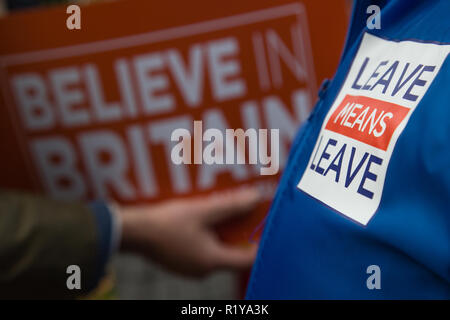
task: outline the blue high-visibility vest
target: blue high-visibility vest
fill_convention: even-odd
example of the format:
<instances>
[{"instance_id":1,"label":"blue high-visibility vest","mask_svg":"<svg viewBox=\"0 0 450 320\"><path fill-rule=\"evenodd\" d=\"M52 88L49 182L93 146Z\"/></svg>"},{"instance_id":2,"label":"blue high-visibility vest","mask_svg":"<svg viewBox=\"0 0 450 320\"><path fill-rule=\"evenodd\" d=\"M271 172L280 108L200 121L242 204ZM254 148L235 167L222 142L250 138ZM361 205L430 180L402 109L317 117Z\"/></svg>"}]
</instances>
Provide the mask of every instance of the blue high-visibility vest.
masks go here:
<instances>
[{"instance_id":1,"label":"blue high-visibility vest","mask_svg":"<svg viewBox=\"0 0 450 320\"><path fill-rule=\"evenodd\" d=\"M299 131L291 149L290 156L268 216L247 290L247 299L450 299L450 4L450 0L387 0L383 1L356 1L349 31L339 67L333 79L321 87L318 101L309 118ZM374 3L381 7L379 30L373 20L369 30L367 8Z\"/></svg>"}]
</instances>

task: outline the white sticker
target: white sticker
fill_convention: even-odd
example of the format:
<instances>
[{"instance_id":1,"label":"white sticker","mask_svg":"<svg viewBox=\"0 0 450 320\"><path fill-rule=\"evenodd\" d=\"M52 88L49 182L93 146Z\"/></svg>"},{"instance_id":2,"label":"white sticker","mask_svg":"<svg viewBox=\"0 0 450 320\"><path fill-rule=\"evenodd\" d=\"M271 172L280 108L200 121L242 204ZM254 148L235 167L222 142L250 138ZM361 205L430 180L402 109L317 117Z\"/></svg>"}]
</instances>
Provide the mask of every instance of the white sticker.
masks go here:
<instances>
[{"instance_id":1,"label":"white sticker","mask_svg":"<svg viewBox=\"0 0 450 320\"><path fill-rule=\"evenodd\" d=\"M410 41L389 41L366 33L346 78L342 88L325 118L307 167L297 187L301 190L332 208L362 225L366 225L375 213L381 200L388 165L397 140L407 124L410 117L428 89L450 51L450 45L443 45Z\"/></svg>"}]
</instances>

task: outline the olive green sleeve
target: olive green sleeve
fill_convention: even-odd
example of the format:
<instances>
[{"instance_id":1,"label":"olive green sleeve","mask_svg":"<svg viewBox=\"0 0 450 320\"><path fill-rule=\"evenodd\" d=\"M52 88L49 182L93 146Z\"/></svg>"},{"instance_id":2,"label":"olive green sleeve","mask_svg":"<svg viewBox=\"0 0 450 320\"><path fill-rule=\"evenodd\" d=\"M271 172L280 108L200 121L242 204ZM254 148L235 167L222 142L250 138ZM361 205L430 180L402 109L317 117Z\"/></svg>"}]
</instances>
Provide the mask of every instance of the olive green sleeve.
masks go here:
<instances>
[{"instance_id":1,"label":"olive green sleeve","mask_svg":"<svg viewBox=\"0 0 450 320\"><path fill-rule=\"evenodd\" d=\"M87 205L51 200L28 194L13 193L0 191L0 299L19 298L37 298L41 299L52 298L73 298L86 293L95 285L98 245L97 233L94 216ZM78 265L81 270L81 289L69 290L66 283L69 276L66 272L69 265Z\"/></svg>"}]
</instances>

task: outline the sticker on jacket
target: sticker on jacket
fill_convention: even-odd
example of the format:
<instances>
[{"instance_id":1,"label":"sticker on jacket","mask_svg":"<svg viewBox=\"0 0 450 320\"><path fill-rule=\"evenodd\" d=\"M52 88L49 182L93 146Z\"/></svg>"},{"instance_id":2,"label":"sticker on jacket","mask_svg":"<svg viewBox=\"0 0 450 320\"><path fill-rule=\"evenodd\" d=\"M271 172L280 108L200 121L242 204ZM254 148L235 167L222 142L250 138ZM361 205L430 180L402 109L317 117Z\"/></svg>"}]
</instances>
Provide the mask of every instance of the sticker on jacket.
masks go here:
<instances>
[{"instance_id":1,"label":"sticker on jacket","mask_svg":"<svg viewBox=\"0 0 450 320\"><path fill-rule=\"evenodd\" d=\"M407 125L409 119L432 83L450 50L450 45L442 45L431 43L421 43L413 41L389 41L366 33L346 78L341 90L326 116L306 169L297 187L306 193L360 224L366 225L375 213L381 201L386 174L390 159L398 138Z\"/></svg>"}]
</instances>

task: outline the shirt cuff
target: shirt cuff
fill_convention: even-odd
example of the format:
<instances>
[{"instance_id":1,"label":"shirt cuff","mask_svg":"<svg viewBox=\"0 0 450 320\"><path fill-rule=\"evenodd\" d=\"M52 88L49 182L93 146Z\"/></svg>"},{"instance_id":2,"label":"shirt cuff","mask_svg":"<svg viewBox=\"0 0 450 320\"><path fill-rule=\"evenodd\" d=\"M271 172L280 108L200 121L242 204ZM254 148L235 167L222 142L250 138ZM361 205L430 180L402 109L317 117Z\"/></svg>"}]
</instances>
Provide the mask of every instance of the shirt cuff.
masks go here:
<instances>
[{"instance_id":1,"label":"shirt cuff","mask_svg":"<svg viewBox=\"0 0 450 320\"><path fill-rule=\"evenodd\" d=\"M117 251L121 235L121 224L120 217L117 211L117 207L113 204L109 205L102 201L94 201L88 204L93 214L97 228L98 240L98 250L96 268L94 279L90 286L90 290L94 289L105 274L106 266L112 255Z\"/></svg>"}]
</instances>

